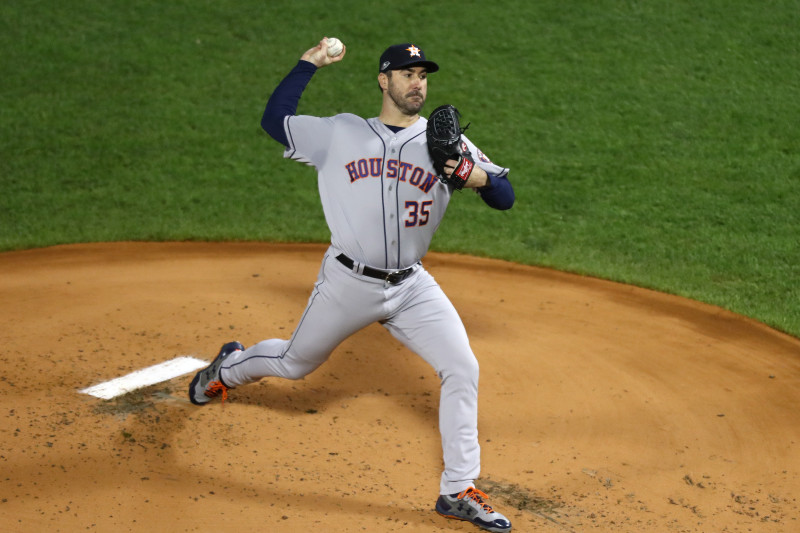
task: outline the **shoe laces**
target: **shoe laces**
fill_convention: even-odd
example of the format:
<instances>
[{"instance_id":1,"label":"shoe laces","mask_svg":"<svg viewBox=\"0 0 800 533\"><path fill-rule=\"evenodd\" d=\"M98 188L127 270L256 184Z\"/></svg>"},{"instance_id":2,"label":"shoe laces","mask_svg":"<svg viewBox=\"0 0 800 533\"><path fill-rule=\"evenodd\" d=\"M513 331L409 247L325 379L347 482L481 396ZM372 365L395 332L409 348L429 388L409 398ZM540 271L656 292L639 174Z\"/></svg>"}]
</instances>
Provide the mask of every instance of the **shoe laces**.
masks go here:
<instances>
[{"instance_id":1,"label":"shoe laces","mask_svg":"<svg viewBox=\"0 0 800 533\"><path fill-rule=\"evenodd\" d=\"M493 513L493 508L484 500L488 499L488 495L475 487L471 487L462 492L456 497L459 499L470 499L476 502L485 512L489 513Z\"/></svg>"},{"instance_id":2,"label":"shoe laces","mask_svg":"<svg viewBox=\"0 0 800 533\"><path fill-rule=\"evenodd\" d=\"M210 383L209 384L204 393L207 397L212 398L216 397L221 395L221 399L223 404L227 399L227 392L228 388L219 381L215 381Z\"/></svg>"}]
</instances>

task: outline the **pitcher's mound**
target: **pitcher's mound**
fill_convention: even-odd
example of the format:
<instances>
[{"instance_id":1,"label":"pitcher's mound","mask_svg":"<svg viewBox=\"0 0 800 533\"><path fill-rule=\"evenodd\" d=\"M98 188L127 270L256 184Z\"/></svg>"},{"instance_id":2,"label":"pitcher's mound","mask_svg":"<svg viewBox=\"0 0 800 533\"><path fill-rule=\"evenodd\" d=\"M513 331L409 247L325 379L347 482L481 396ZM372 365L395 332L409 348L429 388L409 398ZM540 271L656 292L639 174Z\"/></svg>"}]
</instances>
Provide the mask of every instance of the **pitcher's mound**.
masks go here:
<instances>
[{"instance_id":1,"label":"pitcher's mound","mask_svg":"<svg viewBox=\"0 0 800 533\"><path fill-rule=\"evenodd\" d=\"M197 408L186 399L187 375L104 402L77 391L184 354L210 360L225 341L238 340L248 345L266 338L289 338L311 292L325 245L121 243L65 246L0 254L0 417L0 520L8 531L248 531L385 532L478 531L473 525L444 519L433 512L441 466L437 411L439 383L432 369L375 324L345 341L321 368L302 381L267 380L231 391L228 401ZM607 531L787 532L800 530L800 341L752 321L710 306L633 287L499 261L433 253L423 260L460 312L481 365L480 420L483 472L478 484L520 532Z\"/></svg>"}]
</instances>

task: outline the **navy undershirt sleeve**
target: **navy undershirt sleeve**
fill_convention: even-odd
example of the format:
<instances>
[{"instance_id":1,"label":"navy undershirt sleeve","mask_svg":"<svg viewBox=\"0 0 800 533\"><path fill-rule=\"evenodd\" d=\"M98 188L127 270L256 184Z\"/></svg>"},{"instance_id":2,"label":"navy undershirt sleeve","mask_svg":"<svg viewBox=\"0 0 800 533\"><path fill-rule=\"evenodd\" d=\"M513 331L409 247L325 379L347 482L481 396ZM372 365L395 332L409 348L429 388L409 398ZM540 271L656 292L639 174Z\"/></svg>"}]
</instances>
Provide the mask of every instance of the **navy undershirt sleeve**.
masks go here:
<instances>
[{"instance_id":1,"label":"navy undershirt sleeve","mask_svg":"<svg viewBox=\"0 0 800 533\"><path fill-rule=\"evenodd\" d=\"M270 97L261 120L261 126L272 138L288 147L289 143L284 127L284 120L287 115L295 115L302 94L317 69L316 65L301 59L297 64L278 85Z\"/></svg>"},{"instance_id":2,"label":"navy undershirt sleeve","mask_svg":"<svg viewBox=\"0 0 800 533\"><path fill-rule=\"evenodd\" d=\"M486 204L495 209L502 210L510 209L513 205L515 200L515 194L512 186L506 175L500 177L489 174L490 185L476 190Z\"/></svg>"}]
</instances>

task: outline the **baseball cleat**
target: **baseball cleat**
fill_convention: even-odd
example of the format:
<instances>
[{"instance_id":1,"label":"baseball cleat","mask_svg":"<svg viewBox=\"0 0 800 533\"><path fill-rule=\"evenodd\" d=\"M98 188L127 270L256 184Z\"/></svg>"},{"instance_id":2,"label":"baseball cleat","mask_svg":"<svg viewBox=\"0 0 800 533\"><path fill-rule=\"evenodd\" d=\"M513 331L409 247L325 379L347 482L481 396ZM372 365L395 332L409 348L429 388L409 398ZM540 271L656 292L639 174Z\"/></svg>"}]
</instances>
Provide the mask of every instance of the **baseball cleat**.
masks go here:
<instances>
[{"instance_id":1,"label":"baseball cleat","mask_svg":"<svg viewBox=\"0 0 800 533\"><path fill-rule=\"evenodd\" d=\"M196 405L202 405L211 401L214 397L221 396L223 403L227 398L227 390L230 388L224 384L220 377L220 370L223 362L233 353L244 350L244 346L238 342L234 341L223 345L219 353L209 366L198 372L189 385L189 398L192 403Z\"/></svg>"},{"instance_id":2,"label":"baseball cleat","mask_svg":"<svg viewBox=\"0 0 800 533\"><path fill-rule=\"evenodd\" d=\"M488 531L504 533L512 530L511 522L503 515L493 510L492 506L487 503L488 496L477 488L472 487L456 495L441 495L436 503L436 512L445 517L468 521Z\"/></svg>"}]
</instances>

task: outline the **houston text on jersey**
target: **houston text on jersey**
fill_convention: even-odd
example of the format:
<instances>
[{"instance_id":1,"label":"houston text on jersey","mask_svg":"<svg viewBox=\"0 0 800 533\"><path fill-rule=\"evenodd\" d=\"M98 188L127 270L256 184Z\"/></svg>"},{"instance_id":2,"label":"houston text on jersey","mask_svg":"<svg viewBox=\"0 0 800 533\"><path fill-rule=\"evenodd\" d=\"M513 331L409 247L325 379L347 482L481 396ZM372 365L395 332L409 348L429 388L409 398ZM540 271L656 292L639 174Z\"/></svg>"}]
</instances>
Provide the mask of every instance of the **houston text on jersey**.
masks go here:
<instances>
[{"instance_id":1,"label":"houston text on jersey","mask_svg":"<svg viewBox=\"0 0 800 533\"><path fill-rule=\"evenodd\" d=\"M421 167L394 159L390 159L386 161L386 173L385 177L388 179L397 179L404 182L405 181L417 187L427 194L437 181L437 176ZM348 163L345 167L350 177L351 183L367 177L381 177L383 169L383 158L364 158Z\"/></svg>"}]
</instances>

